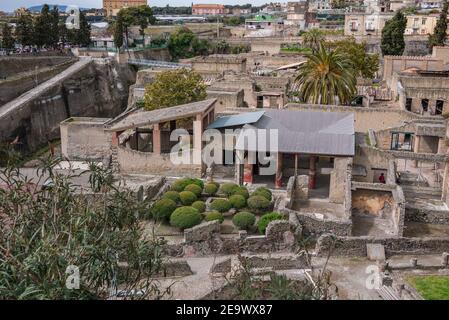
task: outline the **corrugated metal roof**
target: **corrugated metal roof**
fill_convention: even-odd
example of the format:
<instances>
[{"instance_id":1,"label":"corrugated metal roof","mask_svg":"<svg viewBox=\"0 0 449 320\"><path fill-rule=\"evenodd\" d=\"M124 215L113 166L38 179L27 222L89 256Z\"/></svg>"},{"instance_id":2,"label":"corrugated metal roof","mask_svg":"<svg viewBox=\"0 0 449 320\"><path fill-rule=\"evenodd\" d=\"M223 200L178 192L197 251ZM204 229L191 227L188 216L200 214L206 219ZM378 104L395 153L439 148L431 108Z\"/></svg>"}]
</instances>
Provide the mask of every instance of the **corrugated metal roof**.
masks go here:
<instances>
[{"instance_id":1,"label":"corrugated metal roof","mask_svg":"<svg viewBox=\"0 0 449 320\"><path fill-rule=\"evenodd\" d=\"M296 153L330 155L345 155L354 156L355 150L354 115L350 113L315 112L305 111L280 110L267 110L258 122L244 126L242 132L237 140L236 149L241 150L248 150L244 137L245 130L258 129L278 129L278 151L286 153ZM269 140L263 150L263 144L258 143L257 150L249 150L251 151L270 151ZM275 135L267 132L267 140Z\"/></svg>"},{"instance_id":2,"label":"corrugated metal roof","mask_svg":"<svg viewBox=\"0 0 449 320\"><path fill-rule=\"evenodd\" d=\"M240 126L257 122L264 115L265 111L258 111L256 112L251 112L240 114L228 116L221 117L216 120L211 124L209 125L207 129L216 129L236 126Z\"/></svg>"}]
</instances>

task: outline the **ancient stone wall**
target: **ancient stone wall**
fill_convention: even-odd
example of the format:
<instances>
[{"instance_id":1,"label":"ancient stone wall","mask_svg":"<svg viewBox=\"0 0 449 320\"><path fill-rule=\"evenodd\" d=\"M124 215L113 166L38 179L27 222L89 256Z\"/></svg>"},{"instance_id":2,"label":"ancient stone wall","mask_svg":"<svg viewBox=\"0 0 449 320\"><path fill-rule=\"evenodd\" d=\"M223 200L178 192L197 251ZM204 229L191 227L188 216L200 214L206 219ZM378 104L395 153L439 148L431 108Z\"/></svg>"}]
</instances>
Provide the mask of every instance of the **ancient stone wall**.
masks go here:
<instances>
[{"instance_id":1,"label":"ancient stone wall","mask_svg":"<svg viewBox=\"0 0 449 320\"><path fill-rule=\"evenodd\" d=\"M405 213L405 221L417 222L433 224L449 225L449 215L447 210L442 210L422 209L407 207Z\"/></svg>"},{"instance_id":2,"label":"ancient stone wall","mask_svg":"<svg viewBox=\"0 0 449 320\"><path fill-rule=\"evenodd\" d=\"M61 149L62 155L70 160L101 160L110 155L111 141L111 132L104 132L104 124L111 118L70 118L60 123L61 141Z\"/></svg>"},{"instance_id":3,"label":"ancient stone wall","mask_svg":"<svg viewBox=\"0 0 449 320\"><path fill-rule=\"evenodd\" d=\"M362 257L366 257L367 253L366 245L370 243L375 243L382 244L385 248L385 252L387 256L398 255L421 254L441 254L442 252L446 252L449 247L449 237L445 238L403 238L405 237L393 238L359 237L337 237L329 235L322 235L318 240L315 249L316 254L319 256L326 256L330 251L332 256Z\"/></svg>"}]
</instances>

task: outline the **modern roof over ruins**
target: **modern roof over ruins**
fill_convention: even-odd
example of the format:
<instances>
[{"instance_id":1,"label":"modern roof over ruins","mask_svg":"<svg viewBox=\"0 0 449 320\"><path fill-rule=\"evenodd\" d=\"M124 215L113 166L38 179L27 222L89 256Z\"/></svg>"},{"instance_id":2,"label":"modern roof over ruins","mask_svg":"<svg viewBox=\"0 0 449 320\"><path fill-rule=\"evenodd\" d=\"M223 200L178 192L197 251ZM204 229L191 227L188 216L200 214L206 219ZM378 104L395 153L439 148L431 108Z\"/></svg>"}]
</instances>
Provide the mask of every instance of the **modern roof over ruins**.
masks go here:
<instances>
[{"instance_id":1,"label":"modern roof over ruins","mask_svg":"<svg viewBox=\"0 0 449 320\"><path fill-rule=\"evenodd\" d=\"M166 122L183 118L191 117L199 113L204 113L214 106L216 99L209 99L201 101L185 104L177 106L160 109L149 111L143 111L131 113L115 123L114 122L108 130L111 131L121 131L141 126L145 126L157 123Z\"/></svg>"},{"instance_id":2,"label":"modern roof over ruins","mask_svg":"<svg viewBox=\"0 0 449 320\"><path fill-rule=\"evenodd\" d=\"M245 129L278 129L278 151L285 153L295 153L325 155L350 156L354 156L355 150L354 117L352 113L340 113L318 112L299 111L289 110L266 110L257 122L244 125L236 144L236 149L243 150L249 149L245 142ZM260 144L257 150L249 150L252 151L267 151L265 150L260 150Z\"/></svg>"}]
</instances>

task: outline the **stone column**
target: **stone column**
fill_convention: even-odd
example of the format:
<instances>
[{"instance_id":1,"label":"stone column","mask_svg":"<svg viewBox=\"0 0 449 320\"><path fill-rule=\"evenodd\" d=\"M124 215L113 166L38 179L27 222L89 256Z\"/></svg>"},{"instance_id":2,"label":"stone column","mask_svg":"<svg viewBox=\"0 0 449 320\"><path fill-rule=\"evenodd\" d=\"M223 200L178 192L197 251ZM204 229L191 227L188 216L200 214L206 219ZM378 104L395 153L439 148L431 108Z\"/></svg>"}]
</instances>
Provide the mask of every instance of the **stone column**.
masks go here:
<instances>
[{"instance_id":1,"label":"stone column","mask_svg":"<svg viewBox=\"0 0 449 320\"><path fill-rule=\"evenodd\" d=\"M444 202L446 202L447 195L448 191L448 186L449 168L449 164L447 161L445 164L443 176L442 187L442 196L441 200Z\"/></svg>"},{"instance_id":2,"label":"stone column","mask_svg":"<svg viewBox=\"0 0 449 320\"><path fill-rule=\"evenodd\" d=\"M295 170L295 177L299 176L298 175L298 161L299 155L297 154L295 154L294 160L295 162L295 166L294 164Z\"/></svg>"},{"instance_id":3,"label":"stone column","mask_svg":"<svg viewBox=\"0 0 449 320\"><path fill-rule=\"evenodd\" d=\"M152 137L153 139L153 153L157 154L161 154L161 133L159 123L157 123L153 125Z\"/></svg>"},{"instance_id":4,"label":"stone column","mask_svg":"<svg viewBox=\"0 0 449 320\"><path fill-rule=\"evenodd\" d=\"M276 165L275 185L275 188L281 188L282 186L282 153L278 152L277 154Z\"/></svg>"},{"instance_id":5,"label":"stone column","mask_svg":"<svg viewBox=\"0 0 449 320\"><path fill-rule=\"evenodd\" d=\"M193 123L193 164L198 165L199 165L203 162L201 161L202 143L203 121L202 114L197 114L196 117L195 121Z\"/></svg>"},{"instance_id":6,"label":"stone column","mask_svg":"<svg viewBox=\"0 0 449 320\"><path fill-rule=\"evenodd\" d=\"M415 153L419 153L419 149L421 137L416 135L414 140L414 144L413 151ZM414 167L418 167L419 163L419 161L417 160L413 160Z\"/></svg>"},{"instance_id":7,"label":"stone column","mask_svg":"<svg viewBox=\"0 0 449 320\"><path fill-rule=\"evenodd\" d=\"M310 156L309 165L309 189L315 189L316 185L316 156Z\"/></svg>"}]
</instances>

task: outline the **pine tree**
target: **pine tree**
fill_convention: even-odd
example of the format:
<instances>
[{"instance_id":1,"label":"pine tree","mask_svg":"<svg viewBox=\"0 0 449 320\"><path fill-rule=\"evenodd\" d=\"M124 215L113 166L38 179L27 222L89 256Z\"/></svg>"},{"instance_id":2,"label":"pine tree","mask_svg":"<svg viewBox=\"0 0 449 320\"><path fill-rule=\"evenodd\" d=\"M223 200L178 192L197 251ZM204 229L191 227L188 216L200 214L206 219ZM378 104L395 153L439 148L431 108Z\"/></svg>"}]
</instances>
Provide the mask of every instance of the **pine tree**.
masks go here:
<instances>
[{"instance_id":1,"label":"pine tree","mask_svg":"<svg viewBox=\"0 0 449 320\"><path fill-rule=\"evenodd\" d=\"M8 23L4 23L2 29L2 36L1 47L5 49L12 49L14 48L15 40L12 34L12 28Z\"/></svg>"},{"instance_id":2,"label":"pine tree","mask_svg":"<svg viewBox=\"0 0 449 320\"><path fill-rule=\"evenodd\" d=\"M34 32L33 19L29 12L28 12L21 14L18 18L18 19L16 27L16 32L17 42L19 43L23 46L28 46L33 45L35 44L34 39Z\"/></svg>"},{"instance_id":3,"label":"pine tree","mask_svg":"<svg viewBox=\"0 0 449 320\"><path fill-rule=\"evenodd\" d=\"M382 31L381 47L383 55L402 55L405 48L404 34L406 26L407 19L401 11L398 11L393 18L387 21Z\"/></svg>"},{"instance_id":4,"label":"pine tree","mask_svg":"<svg viewBox=\"0 0 449 320\"><path fill-rule=\"evenodd\" d=\"M434 32L433 34L429 35L429 46L431 50L433 46L444 46L445 41L447 37L447 17L449 5L448 1L444 1L443 7L438 20L435 27Z\"/></svg>"},{"instance_id":5,"label":"pine tree","mask_svg":"<svg viewBox=\"0 0 449 320\"><path fill-rule=\"evenodd\" d=\"M113 32L114 42L115 46L119 49L123 46L124 37L123 36L124 31L122 22L121 20L117 20L114 24L114 28Z\"/></svg>"},{"instance_id":6,"label":"pine tree","mask_svg":"<svg viewBox=\"0 0 449 320\"><path fill-rule=\"evenodd\" d=\"M42 8L40 15L36 19L34 29L34 34L35 44L40 47L52 45L52 37L50 33L51 28L52 24L51 21L52 21L50 13L49 7L46 3Z\"/></svg>"}]
</instances>

